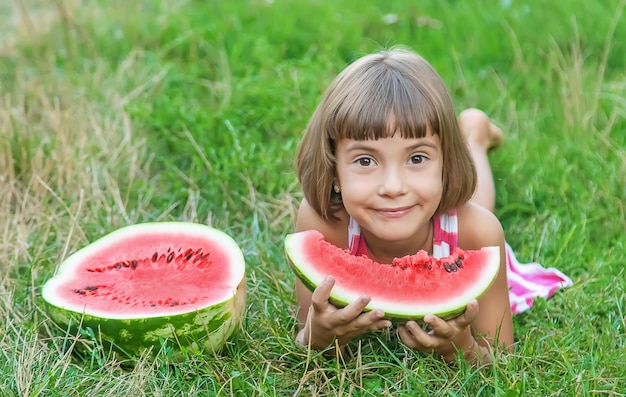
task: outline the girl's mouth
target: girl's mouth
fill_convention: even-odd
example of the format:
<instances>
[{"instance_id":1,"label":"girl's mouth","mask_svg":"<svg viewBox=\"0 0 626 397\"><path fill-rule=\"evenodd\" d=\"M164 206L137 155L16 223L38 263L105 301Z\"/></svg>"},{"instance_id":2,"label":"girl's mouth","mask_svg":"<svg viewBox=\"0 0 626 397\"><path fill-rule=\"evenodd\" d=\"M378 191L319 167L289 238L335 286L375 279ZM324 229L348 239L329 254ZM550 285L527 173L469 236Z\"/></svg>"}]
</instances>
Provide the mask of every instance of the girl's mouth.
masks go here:
<instances>
[{"instance_id":1,"label":"girl's mouth","mask_svg":"<svg viewBox=\"0 0 626 397\"><path fill-rule=\"evenodd\" d=\"M383 216L389 218L400 218L404 216L410 212L413 208L413 206L409 206L407 207L389 208L385 208L377 209L376 211Z\"/></svg>"}]
</instances>

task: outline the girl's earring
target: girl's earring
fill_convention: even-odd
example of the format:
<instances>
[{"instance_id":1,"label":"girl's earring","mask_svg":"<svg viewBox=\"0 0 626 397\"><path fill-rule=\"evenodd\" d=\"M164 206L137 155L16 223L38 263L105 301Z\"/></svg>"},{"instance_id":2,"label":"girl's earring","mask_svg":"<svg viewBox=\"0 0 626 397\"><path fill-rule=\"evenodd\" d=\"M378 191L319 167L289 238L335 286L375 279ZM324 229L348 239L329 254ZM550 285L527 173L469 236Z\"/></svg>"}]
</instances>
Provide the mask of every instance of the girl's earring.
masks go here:
<instances>
[{"instance_id":1,"label":"girl's earring","mask_svg":"<svg viewBox=\"0 0 626 397\"><path fill-rule=\"evenodd\" d=\"M333 188L334 192L338 194L340 193L340 187L338 185L334 185Z\"/></svg>"}]
</instances>

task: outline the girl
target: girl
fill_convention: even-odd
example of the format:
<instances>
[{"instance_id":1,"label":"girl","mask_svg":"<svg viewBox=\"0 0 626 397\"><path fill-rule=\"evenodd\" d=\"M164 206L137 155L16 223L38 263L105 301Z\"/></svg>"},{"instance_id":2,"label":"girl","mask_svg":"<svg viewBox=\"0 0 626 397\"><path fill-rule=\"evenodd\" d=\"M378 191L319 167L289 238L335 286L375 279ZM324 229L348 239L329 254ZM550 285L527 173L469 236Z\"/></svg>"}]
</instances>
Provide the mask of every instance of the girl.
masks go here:
<instances>
[{"instance_id":1,"label":"girl","mask_svg":"<svg viewBox=\"0 0 626 397\"><path fill-rule=\"evenodd\" d=\"M455 244L468 251L487 246L500 246L501 269L495 282L479 301L470 302L463 314L446 321L429 314L423 319L430 330L426 331L413 320L397 327L399 337L409 348L438 355L451 362L458 353L477 363L490 361L492 346L503 345L510 349L513 344L513 331L507 284L504 235L501 225L492 212L495 194L487 152L502 141L502 132L490 122L485 114L477 110L467 110L457 119L451 98L441 78L427 61L410 50L395 48L362 57L343 70L330 85L306 128L297 157L298 174L304 195L297 217L296 230L318 229L328 241L357 255L365 254L379 263L390 263L393 258L413 254L422 249L436 256L446 256ZM392 327L381 310L363 312L370 299L367 295L339 310L328 302L334 279L330 275L312 294L299 280L296 285L299 324L298 343L319 349L335 346L341 347L354 338L365 333Z\"/></svg>"}]
</instances>

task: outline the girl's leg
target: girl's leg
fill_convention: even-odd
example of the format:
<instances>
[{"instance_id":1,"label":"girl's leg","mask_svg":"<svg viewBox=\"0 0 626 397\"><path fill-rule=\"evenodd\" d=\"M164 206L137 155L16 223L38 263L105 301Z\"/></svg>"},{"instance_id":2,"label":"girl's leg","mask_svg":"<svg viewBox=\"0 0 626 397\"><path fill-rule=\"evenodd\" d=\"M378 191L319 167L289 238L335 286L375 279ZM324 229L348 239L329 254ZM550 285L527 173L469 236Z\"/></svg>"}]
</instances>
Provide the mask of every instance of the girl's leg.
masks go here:
<instances>
[{"instance_id":1,"label":"girl's leg","mask_svg":"<svg viewBox=\"0 0 626 397\"><path fill-rule=\"evenodd\" d=\"M477 109L466 109L459 116L459 123L461 131L465 136L472 156L474 161L478 177L476 190L472 199L472 201L488 209L493 212L495 203L495 188L491 169L488 158L488 152L496 148L503 141L503 133L501 129L493 124L485 113Z\"/></svg>"}]
</instances>

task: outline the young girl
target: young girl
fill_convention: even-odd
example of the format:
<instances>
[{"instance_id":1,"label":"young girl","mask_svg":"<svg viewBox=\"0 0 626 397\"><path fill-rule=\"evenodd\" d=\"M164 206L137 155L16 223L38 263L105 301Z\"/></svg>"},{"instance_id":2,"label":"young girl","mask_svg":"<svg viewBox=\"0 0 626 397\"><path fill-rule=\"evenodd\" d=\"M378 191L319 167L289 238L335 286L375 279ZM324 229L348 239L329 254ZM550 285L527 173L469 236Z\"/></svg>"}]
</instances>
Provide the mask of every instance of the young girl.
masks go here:
<instances>
[{"instance_id":1,"label":"young girl","mask_svg":"<svg viewBox=\"0 0 626 397\"><path fill-rule=\"evenodd\" d=\"M446 256L457 245L466 251L488 246L500 246L501 269L493 285L479 300L470 303L463 314L446 321L433 315L423 318L429 330L425 331L417 322L410 321L398 326L398 337L410 348L440 356L447 361L452 361L458 353L473 361L484 363L490 361L490 350L497 345L512 348L513 331L508 291L504 235L501 225L492 212L495 194L487 153L502 141L502 133L481 110L466 110L457 118L452 101L443 81L427 61L409 50L394 48L360 58L340 73L330 85L307 126L297 157L298 174L304 195L297 217L297 230L318 229L328 241L357 255L365 254L379 263L390 263L393 258L411 254L423 249L436 256ZM296 286L300 327L296 342L316 349L343 345L362 334L391 327L381 310L362 312L371 298L364 296L343 308L336 308L328 302L334 279L330 276L312 293L298 280Z\"/></svg>"}]
</instances>

